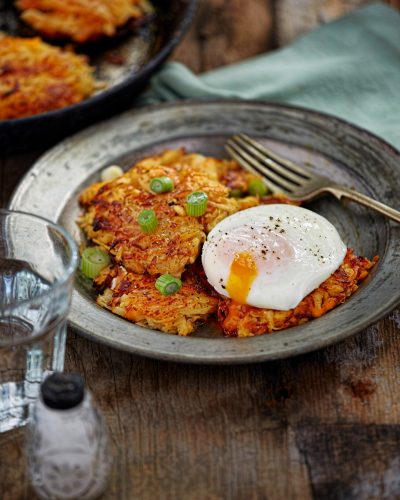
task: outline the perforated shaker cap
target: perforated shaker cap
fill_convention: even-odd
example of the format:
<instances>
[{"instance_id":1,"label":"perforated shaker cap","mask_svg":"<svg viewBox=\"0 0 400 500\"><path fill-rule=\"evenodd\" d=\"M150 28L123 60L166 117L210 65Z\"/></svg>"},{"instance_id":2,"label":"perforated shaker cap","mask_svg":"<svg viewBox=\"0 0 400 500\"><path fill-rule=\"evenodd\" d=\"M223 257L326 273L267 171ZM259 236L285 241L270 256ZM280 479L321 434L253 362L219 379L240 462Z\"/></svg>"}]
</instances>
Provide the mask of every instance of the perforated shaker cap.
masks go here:
<instances>
[{"instance_id":1,"label":"perforated shaker cap","mask_svg":"<svg viewBox=\"0 0 400 500\"><path fill-rule=\"evenodd\" d=\"M80 404L84 396L84 383L83 379L79 374L73 373L54 373L45 379L41 386L41 395L44 403L48 408L63 410L70 409Z\"/></svg>"}]
</instances>

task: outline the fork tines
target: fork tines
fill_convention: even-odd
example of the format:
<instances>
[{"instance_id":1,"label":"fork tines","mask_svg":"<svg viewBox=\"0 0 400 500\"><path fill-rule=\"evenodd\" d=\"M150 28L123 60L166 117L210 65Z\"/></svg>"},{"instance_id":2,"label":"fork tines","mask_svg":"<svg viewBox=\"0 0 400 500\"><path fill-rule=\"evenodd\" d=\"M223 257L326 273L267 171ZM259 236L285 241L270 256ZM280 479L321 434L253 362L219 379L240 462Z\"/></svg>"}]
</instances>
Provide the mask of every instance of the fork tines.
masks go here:
<instances>
[{"instance_id":1,"label":"fork tines","mask_svg":"<svg viewBox=\"0 0 400 500\"><path fill-rule=\"evenodd\" d=\"M226 148L228 152L233 158L254 174L263 176L272 191L290 194L297 191L296 190L311 178L307 172L290 161L281 157L244 134L235 135L227 141Z\"/></svg>"}]
</instances>

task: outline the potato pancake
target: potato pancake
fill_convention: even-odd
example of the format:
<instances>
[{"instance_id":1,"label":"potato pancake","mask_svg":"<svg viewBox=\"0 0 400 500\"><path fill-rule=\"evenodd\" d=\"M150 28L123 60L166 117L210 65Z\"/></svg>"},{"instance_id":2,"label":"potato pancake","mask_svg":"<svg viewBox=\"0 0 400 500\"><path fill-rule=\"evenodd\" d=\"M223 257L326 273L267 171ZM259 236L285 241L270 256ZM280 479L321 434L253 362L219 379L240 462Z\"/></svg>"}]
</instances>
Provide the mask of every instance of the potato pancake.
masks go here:
<instances>
[{"instance_id":1,"label":"potato pancake","mask_svg":"<svg viewBox=\"0 0 400 500\"><path fill-rule=\"evenodd\" d=\"M342 265L322 284L302 300L296 308L288 311L269 310L239 304L218 294L208 282L198 257L206 236L215 225L231 214L259 205L284 203L300 205L278 195L260 197L246 196L250 182L256 177L242 169L235 161L218 159L197 154L188 154L183 148L144 158L115 180L99 182L89 186L81 193L80 200L85 212L77 222L91 241L111 254L113 262L93 281L100 293L96 303L137 324L170 333L189 335L199 322L204 322L212 315L217 319L225 336L231 337L259 335L295 326L322 315L343 302L353 293L377 261L355 256L352 251L348 250ZM200 217L188 216L185 208L187 195L195 191L204 191L208 196L207 211ZM165 296L155 288L158 275L169 274L182 279L182 288L173 295ZM139 213L145 209L153 209L159 223L154 233L148 234L142 231L137 220ZM174 184L171 191L156 194L149 189L152 178L168 176ZM233 188L240 190L240 198L231 197Z\"/></svg>"},{"instance_id":2,"label":"potato pancake","mask_svg":"<svg viewBox=\"0 0 400 500\"><path fill-rule=\"evenodd\" d=\"M371 261L364 257L358 257L349 249L341 266L325 281L317 288L303 299L297 307L288 311L283 311L267 309L262 309L246 305L239 304L230 299L222 299L218 308L218 319L225 335L231 337L245 337L264 334L296 326L323 315L344 301L357 290L359 282L365 279L379 257L375 257Z\"/></svg>"},{"instance_id":3,"label":"potato pancake","mask_svg":"<svg viewBox=\"0 0 400 500\"><path fill-rule=\"evenodd\" d=\"M147 158L138 163L122 176L113 181L100 183L91 186L81 194L80 200L87 210L78 223L90 240L108 250L113 256L116 262L123 265L127 270L140 274L146 273L155 275L168 273L178 277L182 274L188 264L193 263L199 254L202 243L205 239L206 235L219 221L240 209L240 204L237 199L229 197L230 190L218 180L218 169L224 162L198 155L187 155L182 149ZM195 191L205 191L209 197L206 213L200 217L187 216L185 208L187 195ZM137 220L139 213L146 209L153 209L158 219L158 226L154 234L147 234L142 231ZM174 188L170 193L156 194L151 191L149 185L152 178L166 176L173 180ZM253 198L253 204L259 202Z\"/></svg>"},{"instance_id":4,"label":"potato pancake","mask_svg":"<svg viewBox=\"0 0 400 500\"><path fill-rule=\"evenodd\" d=\"M127 319L139 325L175 334L185 336L193 332L197 324L206 320L212 313L216 312L219 299L207 290L203 282L199 277L197 273L189 269L182 278L183 283L181 289L175 294L168 296L161 294L155 287L156 278L148 275L144 276L128 272L121 266L114 266L104 270L96 279L95 284L102 292L97 299L98 304Z\"/></svg>"},{"instance_id":5,"label":"potato pancake","mask_svg":"<svg viewBox=\"0 0 400 500\"><path fill-rule=\"evenodd\" d=\"M58 39L70 39L79 43L93 41L105 36L110 37L115 35L117 28L123 25L132 18L139 19L152 10L150 3L146 0L17 0L16 5L22 12L22 19L34 29L47 38Z\"/></svg>"},{"instance_id":6,"label":"potato pancake","mask_svg":"<svg viewBox=\"0 0 400 500\"><path fill-rule=\"evenodd\" d=\"M7 119L20 118L50 111L80 102L95 91L95 81L92 74L93 70L88 64L86 58L44 43L38 38L29 39L5 36L0 38L0 119Z\"/></svg>"}]
</instances>

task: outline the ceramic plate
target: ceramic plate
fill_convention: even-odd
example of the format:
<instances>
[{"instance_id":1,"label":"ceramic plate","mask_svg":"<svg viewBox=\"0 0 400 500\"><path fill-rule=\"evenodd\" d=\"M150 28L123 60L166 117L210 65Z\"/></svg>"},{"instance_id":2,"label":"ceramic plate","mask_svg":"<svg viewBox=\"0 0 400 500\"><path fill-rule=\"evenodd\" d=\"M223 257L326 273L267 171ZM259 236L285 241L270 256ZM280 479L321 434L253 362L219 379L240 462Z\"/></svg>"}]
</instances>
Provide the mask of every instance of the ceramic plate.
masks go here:
<instances>
[{"instance_id":1,"label":"ceramic plate","mask_svg":"<svg viewBox=\"0 0 400 500\"><path fill-rule=\"evenodd\" d=\"M184 146L190 151L224 157L224 143L231 134L243 132L255 137L277 152L315 171L400 209L400 185L398 181L400 154L386 143L365 131L333 117L299 108L254 102L217 101L211 102L191 102L153 107L129 112L90 128L63 142L39 159L21 182L11 201L11 208L36 213L60 223L80 242L82 236L74 223L80 211L77 201L78 192L99 178L99 172L106 166L117 163L126 168L141 157L168 148ZM77 277L69 319L72 327L89 338L123 350L155 358L194 363L238 363L263 361L287 357L314 350L341 340L368 326L389 312L400 302L400 228L377 214L354 204L344 205L330 197L325 197L307 206L329 219L336 226L343 240L359 254L371 258L378 253L380 261L356 293L342 305L320 318L303 325L273 334L243 339L224 338L207 324L191 337L178 337L137 326L97 306L91 288L84 279Z\"/></svg>"}]
</instances>

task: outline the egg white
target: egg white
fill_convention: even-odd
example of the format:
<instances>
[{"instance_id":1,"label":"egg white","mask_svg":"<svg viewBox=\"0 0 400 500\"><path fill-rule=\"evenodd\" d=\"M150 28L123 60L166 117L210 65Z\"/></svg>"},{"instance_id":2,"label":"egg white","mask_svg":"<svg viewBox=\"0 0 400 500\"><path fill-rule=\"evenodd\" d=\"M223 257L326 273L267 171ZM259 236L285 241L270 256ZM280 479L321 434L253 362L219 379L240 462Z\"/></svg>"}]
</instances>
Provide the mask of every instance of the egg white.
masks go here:
<instances>
[{"instance_id":1,"label":"egg white","mask_svg":"<svg viewBox=\"0 0 400 500\"><path fill-rule=\"evenodd\" d=\"M257 274L249 290L245 303L256 307L280 310L288 310L296 307L302 299L329 277L342 264L347 249L336 229L327 219L309 210L296 206L281 204L273 204L254 207L231 215L216 225L208 235L202 251L202 264L209 282L220 295L229 297L226 287L232 263L238 252L245 252L251 255L257 266Z\"/></svg>"}]
</instances>

